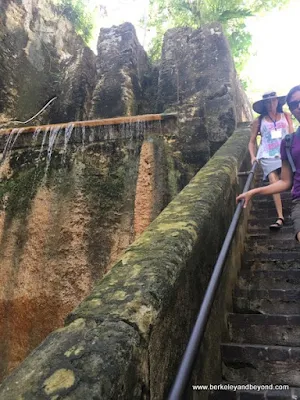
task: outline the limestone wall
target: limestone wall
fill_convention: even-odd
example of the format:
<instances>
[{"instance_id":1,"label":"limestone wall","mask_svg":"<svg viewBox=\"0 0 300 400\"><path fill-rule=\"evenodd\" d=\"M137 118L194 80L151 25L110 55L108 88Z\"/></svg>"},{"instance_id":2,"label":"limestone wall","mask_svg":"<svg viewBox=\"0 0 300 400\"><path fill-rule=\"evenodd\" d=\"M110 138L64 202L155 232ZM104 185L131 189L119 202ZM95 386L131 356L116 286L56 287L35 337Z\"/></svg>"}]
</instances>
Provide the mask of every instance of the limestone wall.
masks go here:
<instances>
[{"instance_id":1,"label":"limestone wall","mask_svg":"<svg viewBox=\"0 0 300 400\"><path fill-rule=\"evenodd\" d=\"M67 317L65 327L50 334L43 342L0 387L0 396L2 400L29 399L89 399L93 398L110 399L164 399L169 391L182 356L211 273L235 207L235 197L238 189L237 172L244 160L249 139L249 129L245 127L238 130L148 228L125 252L103 279L97 283L90 295ZM224 318L224 312L230 305L230 292L239 266L243 248L244 228L240 225L226 274L214 308L213 316L210 322L200 360L201 367L195 377L195 383L218 381L221 367L219 349Z\"/></svg>"},{"instance_id":2,"label":"limestone wall","mask_svg":"<svg viewBox=\"0 0 300 400\"><path fill-rule=\"evenodd\" d=\"M251 108L239 81L235 68L228 41L223 32L222 27L219 23L212 23L196 29L186 27L170 29L166 33L164 39L161 62L159 68L157 103L157 112L164 110L177 111L179 124L178 135L174 143L174 148L181 153L182 160L190 165L194 165L194 172L202 167L218 149L231 135L239 122L251 120Z\"/></svg>"},{"instance_id":3,"label":"limestone wall","mask_svg":"<svg viewBox=\"0 0 300 400\"><path fill-rule=\"evenodd\" d=\"M71 131L70 126L58 132L57 127L40 132L34 136L33 132L11 134L11 144L17 139L12 150L6 149L6 157L0 165L0 257L1 261L0 276L0 381L18 366L29 353L52 331L62 326L65 316L90 293L95 284L110 268L123 251L138 237L180 190L178 175L167 140L162 134L166 121L150 121L142 123L95 127L75 128ZM0 148L4 149L5 141L2 134Z\"/></svg>"},{"instance_id":4,"label":"limestone wall","mask_svg":"<svg viewBox=\"0 0 300 400\"><path fill-rule=\"evenodd\" d=\"M83 41L76 33L72 25L53 4L46 0L23 0L19 1L8 0L0 2L0 124L9 120L25 121L36 113L54 96L58 97L54 107L49 108L35 123L53 121L68 121L87 116L86 107L89 103L95 76L95 56L89 48L85 47Z\"/></svg>"},{"instance_id":5,"label":"limestone wall","mask_svg":"<svg viewBox=\"0 0 300 400\"><path fill-rule=\"evenodd\" d=\"M104 28L100 30L99 38L97 48L97 72L96 85L93 93L92 106L90 112L90 118L106 118L125 115L137 115L143 113L142 106L144 94L144 80L145 76L150 74L151 68L147 55L137 38L135 29L131 23L125 23L118 26L114 26L111 28ZM150 112L156 112L153 108Z\"/></svg>"}]
</instances>

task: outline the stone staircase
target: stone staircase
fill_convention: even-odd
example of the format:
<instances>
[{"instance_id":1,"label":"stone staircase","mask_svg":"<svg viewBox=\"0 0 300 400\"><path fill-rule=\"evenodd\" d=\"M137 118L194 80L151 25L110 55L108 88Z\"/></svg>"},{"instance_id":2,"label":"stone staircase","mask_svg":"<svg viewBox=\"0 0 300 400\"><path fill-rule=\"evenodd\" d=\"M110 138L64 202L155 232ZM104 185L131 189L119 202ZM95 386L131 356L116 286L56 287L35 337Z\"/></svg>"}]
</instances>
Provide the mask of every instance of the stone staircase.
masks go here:
<instances>
[{"instance_id":1,"label":"stone staircase","mask_svg":"<svg viewBox=\"0 0 300 400\"><path fill-rule=\"evenodd\" d=\"M258 196L252 200L252 208L248 228L248 234L243 265L233 296L233 313L228 316L228 342L221 344L223 380L222 384L244 385L289 385L289 390L246 390L234 391L226 390L211 392L209 400L221 400L300 399L300 244L295 241L290 217L291 205L291 193L282 193L284 213L286 223L282 229L275 232L269 230L268 226L276 220L275 207L271 196Z\"/></svg>"}]
</instances>

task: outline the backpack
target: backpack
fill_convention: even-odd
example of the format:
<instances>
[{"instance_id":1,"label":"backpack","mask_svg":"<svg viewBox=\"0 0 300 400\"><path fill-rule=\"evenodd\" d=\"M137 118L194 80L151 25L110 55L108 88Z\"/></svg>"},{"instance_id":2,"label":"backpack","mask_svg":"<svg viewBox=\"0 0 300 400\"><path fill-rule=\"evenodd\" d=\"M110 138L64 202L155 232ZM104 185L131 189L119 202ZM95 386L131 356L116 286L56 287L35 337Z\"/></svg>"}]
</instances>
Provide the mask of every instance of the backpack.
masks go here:
<instances>
[{"instance_id":1,"label":"backpack","mask_svg":"<svg viewBox=\"0 0 300 400\"><path fill-rule=\"evenodd\" d=\"M292 172L292 182L296 171L296 169L294 161L291 154L291 149L294 138L295 133L291 133L293 134L288 134L284 137L285 145L286 152L287 156Z\"/></svg>"}]
</instances>

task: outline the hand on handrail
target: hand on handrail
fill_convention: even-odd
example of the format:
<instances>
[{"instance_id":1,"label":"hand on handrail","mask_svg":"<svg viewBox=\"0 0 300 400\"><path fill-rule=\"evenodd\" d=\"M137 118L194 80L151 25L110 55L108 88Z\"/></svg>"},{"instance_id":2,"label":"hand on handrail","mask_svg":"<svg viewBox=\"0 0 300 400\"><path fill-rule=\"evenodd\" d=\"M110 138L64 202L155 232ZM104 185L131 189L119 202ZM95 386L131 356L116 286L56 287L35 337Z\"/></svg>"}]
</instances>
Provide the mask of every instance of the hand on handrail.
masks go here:
<instances>
[{"instance_id":1,"label":"hand on handrail","mask_svg":"<svg viewBox=\"0 0 300 400\"><path fill-rule=\"evenodd\" d=\"M239 203L240 201L244 201L243 206L243 208L246 208L249 202L253 196L254 194L251 189L250 191L248 191L239 195L236 199L236 203Z\"/></svg>"}]
</instances>

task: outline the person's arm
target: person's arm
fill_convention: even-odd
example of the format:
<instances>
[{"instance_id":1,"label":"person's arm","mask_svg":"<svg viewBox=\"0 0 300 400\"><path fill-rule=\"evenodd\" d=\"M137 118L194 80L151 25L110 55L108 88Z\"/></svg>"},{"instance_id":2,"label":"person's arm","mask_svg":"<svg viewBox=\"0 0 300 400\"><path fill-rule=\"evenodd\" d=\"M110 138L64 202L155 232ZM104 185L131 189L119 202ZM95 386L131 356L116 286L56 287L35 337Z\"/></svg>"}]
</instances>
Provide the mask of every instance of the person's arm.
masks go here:
<instances>
[{"instance_id":1,"label":"person's arm","mask_svg":"<svg viewBox=\"0 0 300 400\"><path fill-rule=\"evenodd\" d=\"M294 128L291 116L289 113L284 113L287 121L288 123L289 129L289 133L293 133L294 132Z\"/></svg>"},{"instance_id":2,"label":"person's arm","mask_svg":"<svg viewBox=\"0 0 300 400\"><path fill-rule=\"evenodd\" d=\"M237 202L244 199L245 201L243 208L246 208L248 204L252 197L258 194L265 195L270 195L282 192L287 190L292 187L292 172L288 161L284 160L282 162L281 179L274 183L264 187L259 187L251 190L240 195L236 198Z\"/></svg>"},{"instance_id":3,"label":"person's arm","mask_svg":"<svg viewBox=\"0 0 300 400\"><path fill-rule=\"evenodd\" d=\"M256 146L256 138L258 133L259 127L259 120L257 117L257 119L253 121L251 128L251 133L250 140L248 145L248 149L250 154L251 160L251 164L252 164L256 161L257 161L255 154Z\"/></svg>"}]
</instances>

